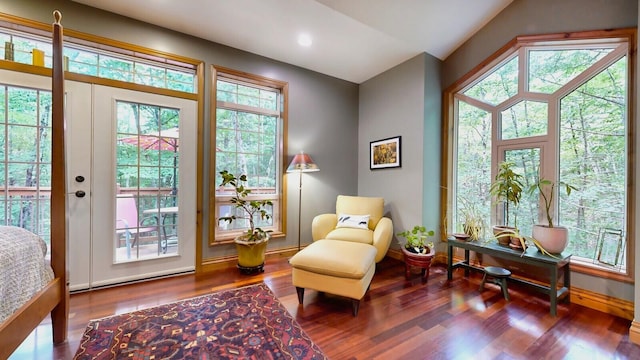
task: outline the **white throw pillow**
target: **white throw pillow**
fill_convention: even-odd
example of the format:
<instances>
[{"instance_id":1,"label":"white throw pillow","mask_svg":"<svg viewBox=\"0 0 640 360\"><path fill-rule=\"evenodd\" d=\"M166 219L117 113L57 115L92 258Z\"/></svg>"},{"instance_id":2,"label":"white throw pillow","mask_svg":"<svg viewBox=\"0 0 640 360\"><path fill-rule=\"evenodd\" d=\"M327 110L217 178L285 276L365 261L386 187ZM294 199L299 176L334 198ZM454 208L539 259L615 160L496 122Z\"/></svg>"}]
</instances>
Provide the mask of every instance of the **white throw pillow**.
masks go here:
<instances>
[{"instance_id":1,"label":"white throw pillow","mask_svg":"<svg viewBox=\"0 0 640 360\"><path fill-rule=\"evenodd\" d=\"M345 227L350 228L364 229L368 229L368 224L370 215L359 215L343 214L339 214L338 219L337 228Z\"/></svg>"}]
</instances>

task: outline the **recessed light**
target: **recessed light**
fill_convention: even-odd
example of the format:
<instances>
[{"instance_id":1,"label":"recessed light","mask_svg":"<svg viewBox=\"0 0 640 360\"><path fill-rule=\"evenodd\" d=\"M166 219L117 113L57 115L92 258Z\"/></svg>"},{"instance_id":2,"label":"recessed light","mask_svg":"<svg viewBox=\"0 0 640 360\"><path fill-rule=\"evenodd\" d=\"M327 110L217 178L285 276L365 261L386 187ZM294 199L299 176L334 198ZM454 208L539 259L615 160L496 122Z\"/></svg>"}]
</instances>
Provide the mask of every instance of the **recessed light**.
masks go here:
<instances>
[{"instance_id":1,"label":"recessed light","mask_svg":"<svg viewBox=\"0 0 640 360\"><path fill-rule=\"evenodd\" d=\"M310 35L306 34L300 34L298 37L298 44L304 47L308 47L312 45L312 39Z\"/></svg>"}]
</instances>

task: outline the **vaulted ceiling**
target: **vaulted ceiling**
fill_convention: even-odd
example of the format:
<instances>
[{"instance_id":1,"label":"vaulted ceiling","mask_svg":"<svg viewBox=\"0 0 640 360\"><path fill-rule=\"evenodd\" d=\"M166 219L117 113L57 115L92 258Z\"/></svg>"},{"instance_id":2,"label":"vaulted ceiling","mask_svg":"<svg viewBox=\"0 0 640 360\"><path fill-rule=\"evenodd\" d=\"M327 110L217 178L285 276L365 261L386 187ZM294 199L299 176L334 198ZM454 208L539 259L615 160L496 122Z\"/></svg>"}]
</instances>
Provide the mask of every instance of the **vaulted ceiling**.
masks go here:
<instances>
[{"instance_id":1,"label":"vaulted ceiling","mask_svg":"<svg viewBox=\"0 0 640 360\"><path fill-rule=\"evenodd\" d=\"M74 1L250 52L356 83L360 83L421 53L425 52L443 60L514 0L251 0L82 0ZM313 43L307 47L298 45L298 36L306 34Z\"/></svg>"}]
</instances>

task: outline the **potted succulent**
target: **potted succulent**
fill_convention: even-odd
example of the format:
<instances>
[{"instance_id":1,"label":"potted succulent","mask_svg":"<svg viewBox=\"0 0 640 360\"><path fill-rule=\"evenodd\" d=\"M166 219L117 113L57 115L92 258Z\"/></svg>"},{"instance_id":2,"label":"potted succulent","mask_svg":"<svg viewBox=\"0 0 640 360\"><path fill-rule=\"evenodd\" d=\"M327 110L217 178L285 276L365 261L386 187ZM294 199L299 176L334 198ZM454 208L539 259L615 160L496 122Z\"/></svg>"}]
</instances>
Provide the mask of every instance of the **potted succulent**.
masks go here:
<instances>
[{"instance_id":1,"label":"potted succulent","mask_svg":"<svg viewBox=\"0 0 640 360\"><path fill-rule=\"evenodd\" d=\"M428 278L430 266L435 253L434 245L433 241L427 242L428 239L436 234L433 230L427 230L424 226L416 225L410 230L406 230L397 234L397 236L405 238L405 241L400 241L402 251L404 255L405 265L405 275L408 280L410 274L411 266L421 267L422 280L426 280Z\"/></svg>"},{"instance_id":2,"label":"potted succulent","mask_svg":"<svg viewBox=\"0 0 640 360\"><path fill-rule=\"evenodd\" d=\"M508 236L497 236L503 234L516 233L515 220L513 227L509 226L510 222L510 204L517 206L521 200L524 185L522 183L523 175L516 173L513 169L516 163L505 161L499 164L498 173L496 174L495 181L491 184L490 193L494 196L496 201L504 203L504 221L503 225L494 225L493 231L501 245L507 245L511 242L512 247L519 247L520 242L516 239L512 239Z\"/></svg>"},{"instance_id":3,"label":"potted succulent","mask_svg":"<svg viewBox=\"0 0 640 360\"><path fill-rule=\"evenodd\" d=\"M533 224L532 236L537 242L538 248L542 248L549 253L560 253L566 248L568 239L568 231L565 227L554 225L551 209L555 192L561 188L566 192L568 197L573 190L578 190L577 188L569 184L562 182L556 183L550 180L541 178L535 183L530 186L527 191L529 195L533 194L537 188L544 202L547 224Z\"/></svg>"},{"instance_id":4,"label":"potted succulent","mask_svg":"<svg viewBox=\"0 0 640 360\"><path fill-rule=\"evenodd\" d=\"M230 223L235 220L244 219L248 221L248 228L246 232L236 237L234 241L238 252L238 267L242 273L250 274L264 271L264 266L265 254L267 243L270 237L270 231L266 231L256 225L255 222L258 217L262 220L267 220L272 218L266 210L267 206L272 206L272 200L246 200L245 198L250 194L251 190L246 187L247 178L244 174L238 177L226 170L220 172L222 179L221 187L231 185L236 195L231 198L231 202L235 208L241 210L242 215L235 214L230 216L219 217L219 221L226 221Z\"/></svg>"}]
</instances>

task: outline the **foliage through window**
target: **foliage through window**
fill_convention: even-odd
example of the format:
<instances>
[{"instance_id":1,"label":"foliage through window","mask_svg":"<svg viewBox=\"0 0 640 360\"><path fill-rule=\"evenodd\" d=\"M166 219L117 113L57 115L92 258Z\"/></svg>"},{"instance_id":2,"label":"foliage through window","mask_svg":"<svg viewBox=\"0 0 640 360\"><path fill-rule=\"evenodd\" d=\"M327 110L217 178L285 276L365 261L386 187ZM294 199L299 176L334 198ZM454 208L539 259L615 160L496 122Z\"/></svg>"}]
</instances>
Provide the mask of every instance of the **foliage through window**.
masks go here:
<instances>
[{"instance_id":1,"label":"foliage through window","mask_svg":"<svg viewBox=\"0 0 640 360\"><path fill-rule=\"evenodd\" d=\"M614 271L626 272L626 248L621 253L617 268L598 261L596 251L599 235L605 229L615 229L621 231L625 240L630 238L628 233L629 165L630 142L629 129L631 107L629 103L630 49L627 37L581 41L578 34L574 39L542 42L523 42L514 47L511 54L499 54L499 58L458 86L451 96L454 136L452 146L452 172L448 195L452 206L451 231L462 231L461 216L470 200L479 208L487 224L501 224L504 207L493 202L489 190L499 163L506 160L514 162L516 171L524 176L524 184L527 188L540 177L570 184L579 189L568 196L562 192L557 193L552 207L555 221L570 230L568 250L576 261ZM517 226L523 234L530 236L532 224L546 223L539 194L535 191L529 198L525 193L516 211Z\"/></svg>"},{"instance_id":2,"label":"foliage through window","mask_svg":"<svg viewBox=\"0 0 640 360\"><path fill-rule=\"evenodd\" d=\"M281 232L282 154L284 119L282 115L286 84L266 80L258 77L242 78L229 71L229 73L218 72L215 81L216 97L215 120L215 173L213 178L215 190L215 218L212 222L215 226L215 241L223 241L231 239L247 229L248 221L239 219L230 223L217 221L221 216L232 216L237 209L231 204L232 188L220 186L222 180L219 172L226 170L238 176L247 175L247 184L251 191L248 200L272 200L273 205L269 207L270 219L254 219L257 225L266 230L271 230L276 233Z\"/></svg>"},{"instance_id":3,"label":"foliage through window","mask_svg":"<svg viewBox=\"0 0 640 360\"><path fill-rule=\"evenodd\" d=\"M68 71L80 74L173 90L191 93L197 92L195 69L191 64L183 64L173 60L171 65L165 61L154 61L134 56L130 56L74 43L72 39L67 39L64 46L64 55ZM37 49L43 51L45 55L45 67L52 68L52 47L50 39L30 34L0 29L0 50L4 55L7 42L13 44L13 61L25 64L32 64L32 50Z\"/></svg>"},{"instance_id":4,"label":"foliage through window","mask_svg":"<svg viewBox=\"0 0 640 360\"><path fill-rule=\"evenodd\" d=\"M41 236L49 246L50 242L49 222L50 218L51 154L51 92L15 86L0 85L0 173L0 192L0 224L22 227Z\"/></svg>"}]
</instances>

